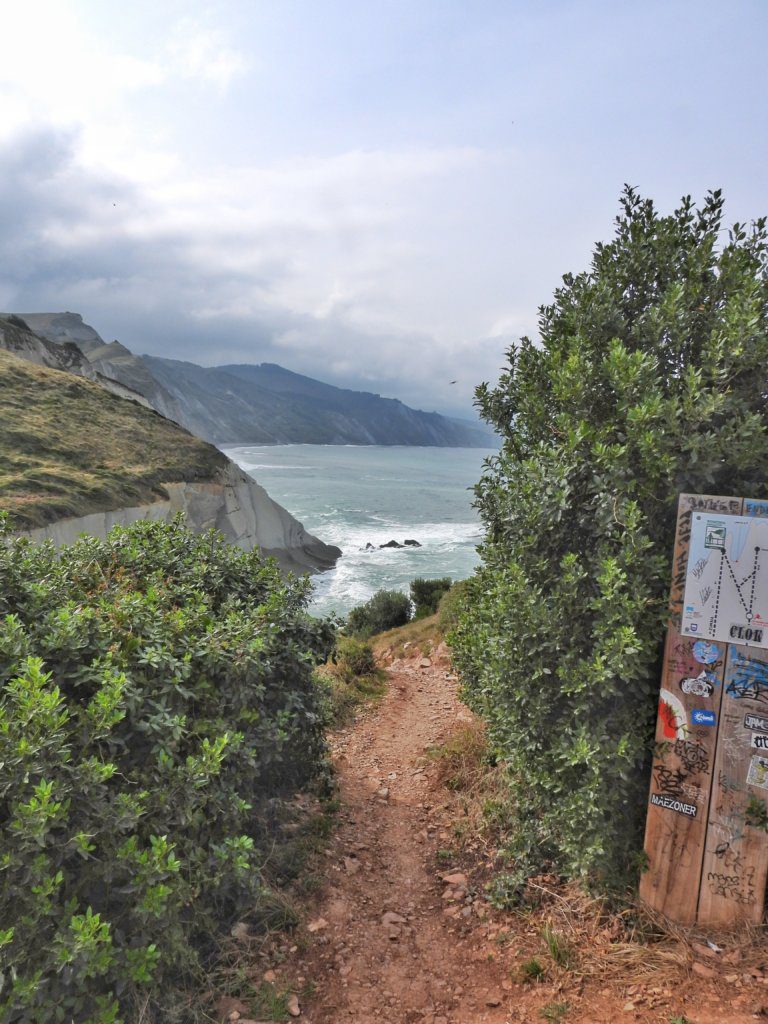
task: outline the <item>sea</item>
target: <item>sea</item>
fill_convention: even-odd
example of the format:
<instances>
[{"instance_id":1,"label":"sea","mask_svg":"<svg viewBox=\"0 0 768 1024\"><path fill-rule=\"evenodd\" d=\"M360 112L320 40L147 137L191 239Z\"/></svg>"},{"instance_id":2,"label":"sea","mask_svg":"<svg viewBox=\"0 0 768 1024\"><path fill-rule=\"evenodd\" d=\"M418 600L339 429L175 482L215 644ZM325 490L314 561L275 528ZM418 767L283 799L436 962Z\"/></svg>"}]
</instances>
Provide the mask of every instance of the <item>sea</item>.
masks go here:
<instances>
[{"instance_id":1,"label":"sea","mask_svg":"<svg viewBox=\"0 0 768 1024\"><path fill-rule=\"evenodd\" d=\"M353 607L365 602L380 588L407 592L414 577L463 579L470 576L479 559L476 549L484 534L474 502L473 488L482 474L484 460L497 452L493 449L392 446L272 445L227 447L224 452L261 485L314 535L344 551L335 568L313 577L314 595L310 610L316 615L345 614ZM391 539L403 544L406 539L418 541L419 547L381 548Z\"/></svg>"}]
</instances>

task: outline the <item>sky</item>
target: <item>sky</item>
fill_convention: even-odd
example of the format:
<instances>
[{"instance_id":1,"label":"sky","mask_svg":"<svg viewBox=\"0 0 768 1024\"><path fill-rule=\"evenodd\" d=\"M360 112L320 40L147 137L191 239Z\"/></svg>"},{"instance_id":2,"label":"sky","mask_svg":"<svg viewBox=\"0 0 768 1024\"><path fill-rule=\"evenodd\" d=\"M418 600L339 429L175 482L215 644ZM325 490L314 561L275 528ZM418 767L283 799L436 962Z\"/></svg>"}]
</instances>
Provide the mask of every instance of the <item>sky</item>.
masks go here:
<instances>
[{"instance_id":1,"label":"sky","mask_svg":"<svg viewBox=\"0 0 768 1024\"><path fill-rule=\"evenodd\" d=\"M207 364L270 361L339 385L373 391L424 409L471 417L474 387L497 378L508 348L524 334L535 336L538 307L549 300L564 273L586 268L595 242L609 238L625 181L669 212L682 195L724 189L727 221L747 221L768 213L768 61L768 1L758 0L381 0L224 0L217 2L78 0L2 2L3 58L0 64L0 309L18 312L76 310L107 340L118 339L134 351Z\"/></svg>"}]
</instances>

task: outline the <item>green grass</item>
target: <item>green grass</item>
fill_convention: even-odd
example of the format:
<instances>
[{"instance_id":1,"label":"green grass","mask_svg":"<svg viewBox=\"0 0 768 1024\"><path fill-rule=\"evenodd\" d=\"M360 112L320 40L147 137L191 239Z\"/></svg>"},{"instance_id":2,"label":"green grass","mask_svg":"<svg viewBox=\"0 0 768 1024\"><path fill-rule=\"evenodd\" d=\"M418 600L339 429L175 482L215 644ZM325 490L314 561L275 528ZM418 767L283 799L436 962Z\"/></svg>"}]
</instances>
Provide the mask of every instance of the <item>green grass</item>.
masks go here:
<instances>
[{"instance_id":1,"label":"green grass","mask_svg":"<svg viewBox=\"0 0 768 1024\"><path fill-rule=\"evenodd\" d=\"M537 957L532 957L521 964L519 970L521 979L523 983L536 983L542 981L546 974L546 969Z\"/></svg>"},{"instance_id":2,"label":"green grass","mask_svg":"<svg viewBox=\"0 0 768 1024\"><path fill-rule=\"evenodd\" d=\"M8 511L13 529L34 528L62 518L145 504L167 497L162 484L184 480L211 480L226 463L224 454L148 408L114 395L97 384L64 372L34 365L0 349L0 509Z\"/></svg>"},{"instance_id":3,"label":"green grass","mask_svg":"<svg viewBox=\"0 0 768 1024\"><path fill-rule=\"evenodd\" d=\"M568 1002L558 1003L560 1002L550 1002L541 1008L539 1012L540 1016L550 1024L559 1024L566 1015L570 1007Z\"/></svg>"},{"instance_id":4,"label":"green grass","mask_svg":"<svg viewBox=\"0 0 768 1024\"><path fill-rule=\"evenodd\" d=\"M543 932L543 937L553 961L557 966L567 969L571 967L574 959L574 951L571 945L559 934L553 931L547 923Z\"/></svg>"},{"instance_id":5,"label":"green grass","mask_svg":"<svg viewBox=\"0 0 768 1024\"><path fill-rule=\"evenodd\" d=\"M405 654L414 654L416 648L427 657L442 639L437 613L417 620L413 620L404 625L375 635L369 639L377 657L382 657L387 655L391 657L401 657ZM403 646L407 643L412 645L407 649Z\"/></svg>"}]
</instances>

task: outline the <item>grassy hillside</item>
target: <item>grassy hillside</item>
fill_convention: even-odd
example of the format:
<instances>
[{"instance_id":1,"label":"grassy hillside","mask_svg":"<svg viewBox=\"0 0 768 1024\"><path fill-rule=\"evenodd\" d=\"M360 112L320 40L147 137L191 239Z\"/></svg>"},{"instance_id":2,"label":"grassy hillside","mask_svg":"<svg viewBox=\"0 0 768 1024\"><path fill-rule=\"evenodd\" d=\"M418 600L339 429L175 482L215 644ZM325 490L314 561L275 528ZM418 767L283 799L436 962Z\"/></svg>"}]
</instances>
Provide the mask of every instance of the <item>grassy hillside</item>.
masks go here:
<instances>
[{"instance_id":1,"label":"grassy hillside","mask_svg":"<svg viewBox=\"0 0 768 1024\"><path fill-rule=\"evenodd\" d=\"M31 364L0 350L0 508L9 512L15 528L33 528L61 518L146 503L165 497L162 482L211 478L227 461L219 451L153 411L109 393L97 384L64 372Z\"/></svg>"}]
</instances>

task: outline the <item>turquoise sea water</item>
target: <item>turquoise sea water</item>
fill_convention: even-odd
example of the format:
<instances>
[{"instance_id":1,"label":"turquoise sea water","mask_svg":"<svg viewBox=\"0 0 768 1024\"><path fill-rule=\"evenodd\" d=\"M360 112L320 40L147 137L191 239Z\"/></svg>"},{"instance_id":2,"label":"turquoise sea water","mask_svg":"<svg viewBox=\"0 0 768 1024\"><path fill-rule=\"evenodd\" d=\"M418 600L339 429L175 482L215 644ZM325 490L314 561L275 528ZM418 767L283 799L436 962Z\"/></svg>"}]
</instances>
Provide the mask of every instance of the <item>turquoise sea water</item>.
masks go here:
<instances>
[{"instance_id":1,"label":"turquoise sea water","mask_svg":"<svg viewBox=\"0 0 768 1024\"><path fill-rule=\"evenodd\" d=\"M315 577L315 598L311 610L321 615L332 611L343 614L382 588L406 591L414 576L467 578L478 561L476 549L483 532L473 504L472 488L481 476L483 461L493 450L405 447L288 445L284 446L251 446L227 448L225 453L266 488L271 497L288 509L308 530L326 542L338 545L344 552L335 569ZM421 548L381 549L377 546L394 539L402 543L406 538L420 541ZM365 550L367 542L374 545L374 550Z\"/></svg>"}]
</instances>

